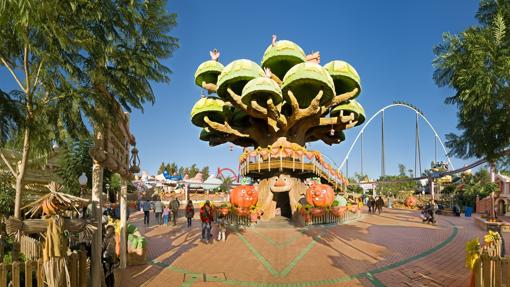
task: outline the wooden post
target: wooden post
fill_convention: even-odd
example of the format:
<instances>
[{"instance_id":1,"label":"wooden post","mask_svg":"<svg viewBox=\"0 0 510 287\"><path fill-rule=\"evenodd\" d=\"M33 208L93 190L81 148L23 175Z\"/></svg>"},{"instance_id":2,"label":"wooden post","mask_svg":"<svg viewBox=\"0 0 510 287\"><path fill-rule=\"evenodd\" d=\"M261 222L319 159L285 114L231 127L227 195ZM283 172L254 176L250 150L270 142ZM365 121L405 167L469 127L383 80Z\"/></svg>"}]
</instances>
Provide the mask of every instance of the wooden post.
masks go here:
<instances>
[{"instance_id":1,"label":"wooden post","mask_svg":"<svg viewBox=\"0 0 510 287\"><path fill-rule=\"evenodd\" d=\"M503 286L502 283L502 279L501 274L502 276L502 271L501 267L502 267L501 257L497 256L495 257L493 257L492 260L494 263L493 268L494 266L494 271L493 269L494 274L493 274L495 278L494 279L493 284L494 282L495 286Z\"/></svg>"},{"instance_id":2,"label":"wooden post","mask_svg":"<svg viewBox=\"0 0 510 287\"><path fill-rule=\"evenodd\" d=\"M79 287L87 287L88 285L88 277L87 262L87 258L84 252L79 252Z\"/></svg>"},{"instance_id":3,"label":"wooden post","mask_svg":"<svg viewBox=\"0 0 510 287\"><path fill-rule=\"evenodd\" d=\"M32 265L33 261L31 260L27 260L25 263L25 287L32 287Z\"/></svg>"},{"instance_id":4,"label":"wooden post","mask_svg":"<svg viewBox=\"0 0 510 287\"><path fill-rule=\"evenodd\" d=\"M435 200L434 195L435 194L434 191L434 180L433 178L429 178L430 184L431 193L431 197L433 201Z\"/></svg>"},{"instance_id":5,"label":"wooden post","mask_svg":"<svg viewBox=\"0 0 510 287\"><path fill-rule=\"evenodd\" d=\"M44 274L43 259L41 258L39 258L37 262L36 277L37 275L37 286L40 287L44 287Z\"/></svg>"},{"instance_id":6,"label":"wooden post","mask_svg":"<svg viewBox=\"0 0 510 287\"><path fill-rule=\"evenodd\" d=\"M69 271L71 287L77 287L78 285L78 279L80 275L78 268L78 254L75 252L74 252L68 257L69 259Z\"/></svg>"},{"instance_id":7,"label":"wooden post","mask_svg":"<svg viewBox=\"0 0 510 287\"><path fill-rule=\"evenodd\" d=\"M18 261L14 261L13 263L12 261L12 279L13 287L20 287L20 264Z\"/></svg>"},{"instance_id":8,"label":"wooden post","mask_svg":"<svg viewBox=\"0 0 510 287\"><path fill-rule=\"evenodd\" d=\"M0 287L6 287L7 285L7 269L5 263L0 263Z\"/></svg>"},{"instance_id":9,"label":"wooden post","mask_svg":"<svg viewBox=\"0 0 510 287\"><path fill-rule=\"evenodd\" d=\"M94 160L92 175L92 209L93 217L96 222L97 229L94 233L92 243L91 266L91 270L92 286L101 286L102 276L102 266L101 262L102 246L102 198L103 176L103 166L96 160Z\"/></svg>"},{"instance_id":10,"label":"wooden post","mask_svg":"<svg viewBox=\"0 0 510 287\"><path fill-rule=\"evenodd\" d=\"M121 179L120 202L120 259L120 268L125 269L127 265L127 181L124 177Z\"/></svg>"}]
</instances>

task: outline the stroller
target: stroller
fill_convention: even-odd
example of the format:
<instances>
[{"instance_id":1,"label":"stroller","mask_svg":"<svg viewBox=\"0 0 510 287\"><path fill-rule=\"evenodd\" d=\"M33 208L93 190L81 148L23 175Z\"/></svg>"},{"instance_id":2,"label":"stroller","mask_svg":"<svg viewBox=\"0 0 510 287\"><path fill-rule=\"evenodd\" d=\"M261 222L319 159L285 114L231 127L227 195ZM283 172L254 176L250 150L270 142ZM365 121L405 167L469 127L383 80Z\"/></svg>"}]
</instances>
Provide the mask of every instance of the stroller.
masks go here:
<instances>
[{"instance_id":1,"label":"stroller","mask_svg":"<svg viewBox=\"0 0 510 287\"><path fill-rule=\"evenodd\" d=\"M420 216L422 220L423 223L430 223L435 224L436 222L434 214L435 210L435 207L430 204L426 204L428 205L425 205L421 212Z\"/></svg>"}]
</instances>

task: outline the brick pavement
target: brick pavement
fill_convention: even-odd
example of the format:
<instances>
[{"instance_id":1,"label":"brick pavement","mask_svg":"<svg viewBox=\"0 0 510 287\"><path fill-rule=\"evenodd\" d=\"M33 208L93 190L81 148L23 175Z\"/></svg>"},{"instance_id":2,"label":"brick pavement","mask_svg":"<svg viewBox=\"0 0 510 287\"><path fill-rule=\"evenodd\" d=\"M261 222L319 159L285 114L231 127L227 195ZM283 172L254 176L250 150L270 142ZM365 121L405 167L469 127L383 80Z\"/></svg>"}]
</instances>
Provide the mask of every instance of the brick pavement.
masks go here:
<instances>
[{"instance_id":1,"label":"brick pavement","mask_svg":"<svg viewBox=\"0 0 510 287\"><path fill-rule=\"evenodd\" d=\"M466 241L476 236L482 237L484 232L475 225L471 218L441 217L437 226L422 224L416 211L386 209L382 215L365 215L361 220L340 226L326 226L303 228L249 228L241 231L229 230L226 242L216 242L206 244L200 241L200 228L198 219L194 219L193 228L187 229L184 219L180 219L177 226L155 226L146 228L140 215L133 216L132 223L138 226L148 239L148 256L151 264L129 267L123 274L122 286L402 286L467 286L469 272L464 266ZM506 249L510 251L510 236L505 234ZM214 226L213 235L217 234Z\"/></svg>"}]
</instances>

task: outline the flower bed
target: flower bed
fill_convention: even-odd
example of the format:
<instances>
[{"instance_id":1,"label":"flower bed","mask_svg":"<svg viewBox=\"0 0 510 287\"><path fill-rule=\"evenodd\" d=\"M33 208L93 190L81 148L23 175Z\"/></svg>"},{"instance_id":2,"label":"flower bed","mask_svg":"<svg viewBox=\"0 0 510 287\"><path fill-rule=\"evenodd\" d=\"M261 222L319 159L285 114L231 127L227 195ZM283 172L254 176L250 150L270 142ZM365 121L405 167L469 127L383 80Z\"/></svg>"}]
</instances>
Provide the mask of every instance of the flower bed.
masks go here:
<instances>
[{"instance_id":1,"label":"flower bed","mask_svg":"<svg viewBox=\"0 0 510 287\"><path fill-rule=\"evenodd\" d=\"M321 208L308 206L300 207L300 211L298 214L299 219L298 222L302 222L305 226L309 225L332 224L341 224L353 220L359 219L361 215L358 209L345 206L337 206Z\"/></svg>"}]
</instances>

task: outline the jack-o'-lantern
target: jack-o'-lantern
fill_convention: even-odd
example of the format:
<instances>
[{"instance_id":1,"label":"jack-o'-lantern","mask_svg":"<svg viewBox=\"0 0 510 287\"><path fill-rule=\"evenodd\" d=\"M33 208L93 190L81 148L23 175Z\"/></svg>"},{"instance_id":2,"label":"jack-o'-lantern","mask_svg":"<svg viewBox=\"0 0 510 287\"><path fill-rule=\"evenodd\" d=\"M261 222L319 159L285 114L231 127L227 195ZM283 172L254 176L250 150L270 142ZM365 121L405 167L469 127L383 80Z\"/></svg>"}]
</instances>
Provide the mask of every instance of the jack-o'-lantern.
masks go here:
<instances>
[{"instance_id":1,"label":"jack-o'-lantern","mask_svg":"<svg viewBox=\"0 0 510 287\"><path fill-rule=\"evenodd\" d=\"M404 203L405 205L406 206L411 208L415 206L417 201L415 197L414 196L410 196L406 198Z\"/></svg>"},{"instance_id":2,"label":"jack-o'-lantern","mask_svg":"<svg viewBox=\"0 0 510 287\"><path fill-rule=\"evenodd\" d=\"M257 204L258 198L258 192L254 186L246 185L242 185L235 187L231 190L230 195L230 203L237 207L244 208L248 208Z\"/></svg>"},{"instance_id":3,"label":"jack-o'-lantern","mask_svg":"<svg viewBox=\"0 0 510 287\"><path fill-rule=\"evenodd\" d=\"M306 190L306 199L308 203L316 207L324 207L331 206L333 202L334 198L334 192L332 187L326 184L314 184Z\"/></svg>"}]
</instances>

